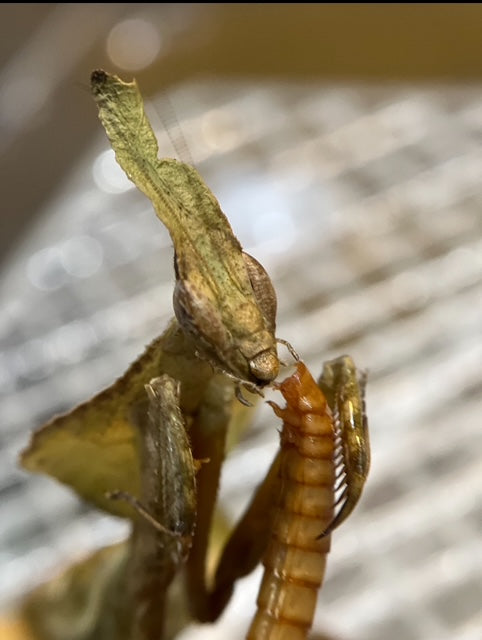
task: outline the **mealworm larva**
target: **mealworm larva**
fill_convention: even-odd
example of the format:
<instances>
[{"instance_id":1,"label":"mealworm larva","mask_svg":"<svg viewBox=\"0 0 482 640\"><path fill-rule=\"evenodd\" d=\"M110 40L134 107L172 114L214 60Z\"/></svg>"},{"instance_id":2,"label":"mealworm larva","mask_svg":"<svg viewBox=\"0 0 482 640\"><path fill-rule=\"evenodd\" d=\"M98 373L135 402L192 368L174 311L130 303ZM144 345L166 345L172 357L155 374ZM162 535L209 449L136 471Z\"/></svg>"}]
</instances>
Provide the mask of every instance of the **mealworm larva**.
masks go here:
<instances>
[{"instance_id":1,"label":"mealworm larva","mask_svg":"<svg viewBox=\"0 0 482 640\"><path fill-rule=\"evenodd\" d=\"M265 570L257 602L258 609L247 635L247 640L304 640L312 624L315 610L318 590L324 577L326 556L330 548L330 536L319 537L320 531L324 531L333 519L334 505L335 465L334 461L335 437L333 418L324 395L303 363L298 361L295 373L278 386L287 403L286 408L282 409L274 403L270 403L277 415L283 419L281 438L280 492L276 512L272 526L272 536L263 560Z\"/></svg>"},{"instance_id":2,"label":"mealworm larva","mask_svg":"<svg viewBox=\"0 0 482 640\"><path fill-rule=\"evenodd\" d=\"M317 383L326 397L335 419L336 437L336 447L335 458L337 469L337 490L342 490L336 502L339 509L333 520L321 535L328 535L350 515L360 498L368 474L370 463L370 452L367 419L365 411L364 394L366 374L359 374L351 357L345 355L324 364L322 375Z\"/></svg>"}]
</instances>

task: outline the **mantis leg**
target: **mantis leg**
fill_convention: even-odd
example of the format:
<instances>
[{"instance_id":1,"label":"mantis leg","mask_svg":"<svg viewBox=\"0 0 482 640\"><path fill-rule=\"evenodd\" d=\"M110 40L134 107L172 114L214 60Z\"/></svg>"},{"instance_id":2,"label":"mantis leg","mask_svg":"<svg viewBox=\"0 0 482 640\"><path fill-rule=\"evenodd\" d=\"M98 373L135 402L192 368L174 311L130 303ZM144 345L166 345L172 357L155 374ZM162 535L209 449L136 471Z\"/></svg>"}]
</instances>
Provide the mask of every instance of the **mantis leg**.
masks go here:
<instances>
[{"instance_id":1,"label":"mantis leg","mask_svg":"<svg viewBox=\"0 0 482 640\"><path fill-rule=\"evenodd\" d=\"M271 523L280 487L279 475L281 458L279 452L275 457L266 476L257 489L251 501L242 517L231 534L224 548L215 574L214 585L210 600L210 611L212 619L216 619L224 609L232 594L236 580L249 574L257 566L267 547L271 534Z\"/></svg>"},{"instance_id":2,"label":"mantis leg","mask_svg":"<svg viewBox=\"0 0 482 640\"><path fill-rule=\"evenodd\" d=\"M198 514L196 533L187 566L187 588L193 616L201 622L213 622L219 617L231 597L236 580L248 574L256 567L266 548L271 534L269 524L271 518L267 516L275 504L280 485L278 480L280 458L279 453L275 458L265 478L261 483L242 517L226 542L213 579L210 586L205 575L206 556L208 544L208 536L219 479L219 473L224 455L224 437L216 431L210 433L208 439L201 436L191 438L194 457L198 458L203 455L209 455L210 463L203 466L197 478ZM201 430L193 430L197 435Z\"/></svg>"},{"instance_id":3,"label":"mantis leg","mask_svg":"<svg viewBox=\"0 0 482 640\"><path fill-rule=\"evenodd\" d=\"M209 621L209 589L206 571L206 564L211 527L216 501L222 464L225 456L226 437L232 411L233 395L233 384L217 375L207 387L203 402L190 430L190 438L193 457L197 460L206 461L197 472L196 481L197 515L193 543L186 566L186 585L188 600L192 616L202 622Z\"/></svg>"},{"instance_id":4,"label":"mantis leg","mask_svg":"<svg viewBox=\"0 0 482 640\"><path fill-rule=\"evenodd\" d=\"M148 412L138 412L137 423L141 436L142 476L142 501L124 492L111 493L111 498L127 500L138 513L132 533L127 582L127 590L132 612L131 627L131 639L136 640L149 640L163 637L166 619L165 604L168 589L175 575L189 553L194 529L195 513L195 468L186 431L185 421L180 408L180 384L165 374L150 381L146 388L148 399Z\"/></svg>"}]
</instances>

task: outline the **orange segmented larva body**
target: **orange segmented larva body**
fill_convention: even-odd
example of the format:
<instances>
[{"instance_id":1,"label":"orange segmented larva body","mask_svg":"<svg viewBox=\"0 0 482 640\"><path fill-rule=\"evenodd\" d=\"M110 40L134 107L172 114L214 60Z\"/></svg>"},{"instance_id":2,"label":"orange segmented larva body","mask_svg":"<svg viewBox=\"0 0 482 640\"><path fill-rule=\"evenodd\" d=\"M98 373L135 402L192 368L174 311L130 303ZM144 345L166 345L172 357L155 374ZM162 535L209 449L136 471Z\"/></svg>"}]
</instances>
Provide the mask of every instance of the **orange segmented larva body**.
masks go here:
<instances>
[{"instance_id":1,"label":"orange segmented larva body","mask_svg":"<svg viewBox=\"0 0 482 640\"><path fill-rule=\"evenodd\" d=\"M327 554L330 548L330 535L320 538L320 532L325 530L333 518L334 508L335 467L334 460L335 439L333 419L324 395L303 363L298 361L296 372L278 386L288 405L283 409L270 402L276 414L283 419L281 438L280 492L272 528L272 536L263 560L265 569L257 602L258 609L247 635L247 640L304 640L312 624L315 610L318 590L323 580Z\"/></svg>"}]
</instances>

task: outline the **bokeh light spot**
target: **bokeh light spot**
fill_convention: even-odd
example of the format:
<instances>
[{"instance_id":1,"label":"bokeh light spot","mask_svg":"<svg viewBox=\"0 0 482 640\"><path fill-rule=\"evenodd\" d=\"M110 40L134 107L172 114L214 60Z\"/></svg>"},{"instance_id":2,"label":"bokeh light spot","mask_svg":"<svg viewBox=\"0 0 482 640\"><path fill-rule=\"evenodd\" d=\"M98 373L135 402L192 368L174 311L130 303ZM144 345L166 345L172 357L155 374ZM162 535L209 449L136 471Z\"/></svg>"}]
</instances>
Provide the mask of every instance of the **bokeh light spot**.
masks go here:
<instances>
[{"instance_id":1,"label":"bokeh light spot","mask_svg":"<svg viewBox=\"0 0 482 640\"><path fill-rule=\"evenodd\" d=\"M138 71L150 65L157 57L161 49L162 42L160 33L152 23L140 18L131 18L120 22L112 28L108 36L106 45L107 53L111 60L117 67L129 71Z\"/></svg>"},{"instance_id":2,"label":"bokeh light spot","mask_svg":"<svg viewBox=\"0 0 482 640\"><path fill-rule=\"evenodd\" d=\"M113 151L109 149L98 156L94 162L92 171L94 180L98 187L103 191L107 193L114 194L123 193L134 187L133 183L129 180L124 172L116 162L115 155Z\"/></svg>"},{"instance_id":3,"label":"bokeh light spot","mask_svg":"<svg viewBox=\"0 0 482 640\"><path fill-rule=\"evenodd\" d=\"M85 235L70 238L61 248L61 262L67 273L75 277L82 278L86 278L91 276L98 271L102 264L103 260L103 251L99 242L95 238Z\"/></svg>"}]
</instances>

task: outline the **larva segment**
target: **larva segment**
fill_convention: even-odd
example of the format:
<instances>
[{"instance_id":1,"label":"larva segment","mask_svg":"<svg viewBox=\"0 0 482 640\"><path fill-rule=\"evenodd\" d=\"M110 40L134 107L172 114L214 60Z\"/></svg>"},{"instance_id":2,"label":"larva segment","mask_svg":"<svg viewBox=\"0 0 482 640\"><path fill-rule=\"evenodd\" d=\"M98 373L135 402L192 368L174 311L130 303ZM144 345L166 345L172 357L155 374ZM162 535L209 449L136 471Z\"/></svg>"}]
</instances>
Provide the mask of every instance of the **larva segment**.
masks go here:
<instances>
[{"instance_id":1,"label":"larva segment","mask_svg":"<svg viewBox=\"0 0 482 640\"><path fill-rule=\"evenodd\" d=\"M326 397L335 419L336 439L335 457L337 480L336 490L339 494L336 501L338 510L333 520L321 535L328 535L350 515L360 499L370 466L370 449L364 397L366 375L358 372L350 356L344 355L324 364L323 371L318 383Z\"/></svg>"},{"instance_id":2,"label":"larva segment","mask_svg":"<svg viewBox=\"0 0 482 640\"><path fill-rule=\"evenodd\" d=\"M276 414L283 419L281 438L281 459L279 477L281 487L272 528L272 536L263 560L265 570L257 602L258 609L247 635L247 640L304 640L312 624L315 610L318 590L324 577L327 554L330 548L330 536L319 538L320 531L324 531L333 519L334 507L335 466L334 462L335 436L332 415L324 395L303 363L298 362L296 372L278 387L288 404L284 409L270 402Z\"/></svg>"}]
</instances>

